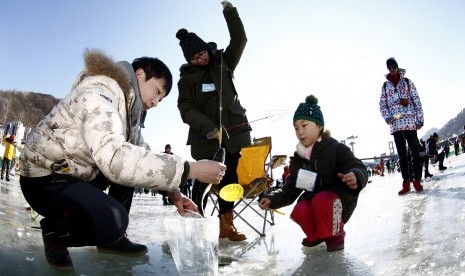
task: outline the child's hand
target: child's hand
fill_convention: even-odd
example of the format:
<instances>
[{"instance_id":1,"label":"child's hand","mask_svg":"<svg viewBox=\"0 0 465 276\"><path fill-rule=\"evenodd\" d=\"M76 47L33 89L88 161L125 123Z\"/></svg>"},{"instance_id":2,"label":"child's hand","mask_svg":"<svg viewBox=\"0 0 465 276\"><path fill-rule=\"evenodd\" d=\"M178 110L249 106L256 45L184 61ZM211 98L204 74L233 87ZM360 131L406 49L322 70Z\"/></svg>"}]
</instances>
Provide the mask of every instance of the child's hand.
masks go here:
<instances>
[{"instance_id":1,"label":"child's hand","mask_svg":"<svg viewBox=\"0 0 465 276\"><path fill-rule=\"evenodd\" d=\"M357 184L357 179L354 173L352 172L350 172L346 174L338 173L338 177L345 183L347 184L350 189L356 189L358 185Z\"/></svg>"},{"instance_id":2,"label":"child's hand","mask_svg":"<svg viewBox=\"0 0 465 276\"><path fill-rule=\"evenodd\" d=\"M264 210L267 209L268 209L269 206L271 202L269 198L262 198L259 203L259 207Z\"/></svg>"}]
</instances>

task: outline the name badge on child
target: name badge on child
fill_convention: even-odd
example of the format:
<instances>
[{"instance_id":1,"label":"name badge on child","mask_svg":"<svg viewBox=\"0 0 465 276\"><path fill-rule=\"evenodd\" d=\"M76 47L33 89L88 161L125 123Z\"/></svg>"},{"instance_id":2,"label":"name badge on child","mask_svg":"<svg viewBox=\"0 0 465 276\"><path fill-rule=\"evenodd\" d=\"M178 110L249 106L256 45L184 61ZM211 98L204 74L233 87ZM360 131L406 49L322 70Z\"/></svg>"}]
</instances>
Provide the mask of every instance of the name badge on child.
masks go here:
<instances>
[{"instance_id":1,"label":"name badge on child","mask_svg":"<svg viewBox=\"0 0 465 276\"><path fill-rule=\"evenodd\" d=\"M202 86L202 92L211 92L216 90L215 84L213 83L203 83Z\"/></svg>"},{"instance_id":2,"label":"name badge on child","mask_svg":"<svg viewBox=\"0 0 465 276\"><path fill-rule=\"evenodd\" d=\"M317 173L307 170L303 169L299 169L299 170L296 183L296 187L302 189L309 191L313 191L316 182L317 174Z\"/></svg>"}]
</instances>

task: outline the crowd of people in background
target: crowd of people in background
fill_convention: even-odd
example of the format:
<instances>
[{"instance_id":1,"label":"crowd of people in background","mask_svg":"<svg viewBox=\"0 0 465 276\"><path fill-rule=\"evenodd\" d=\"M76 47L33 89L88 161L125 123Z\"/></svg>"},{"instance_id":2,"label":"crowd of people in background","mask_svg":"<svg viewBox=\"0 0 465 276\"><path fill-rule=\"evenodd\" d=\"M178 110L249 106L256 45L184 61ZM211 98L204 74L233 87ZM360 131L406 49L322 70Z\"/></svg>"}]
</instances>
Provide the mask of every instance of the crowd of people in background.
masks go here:
<instances>
[{"instance_id":1,"label":"crowd of people in background","mask_svg":"<svg viewBox=\"0 0 465 276\"><path fill-rule=\"evenodd\" d=\"M447 169L443 162L451 156L450 151L451 144L454 146L454 151L455 157L465 152L465 124L463 127L463 132L454 138L445 139L441 141L437 132L435 132L429 136L428 140L419 139L419 149L422 172L424 172L421 181L434 177L432 173L430 173L430 165L434 166L437 164L438 171L443 171ZM372 167L366 167L371 177L376 175L383 176L386 168L388 175L396 172L400 172L399 161L396 156L387 158L380 157L379 161ZM412 158L410 149L407 146L407 158L409 174L412 175L411 169L413 168L412 163Z\"/></svg>"}]
</instances>

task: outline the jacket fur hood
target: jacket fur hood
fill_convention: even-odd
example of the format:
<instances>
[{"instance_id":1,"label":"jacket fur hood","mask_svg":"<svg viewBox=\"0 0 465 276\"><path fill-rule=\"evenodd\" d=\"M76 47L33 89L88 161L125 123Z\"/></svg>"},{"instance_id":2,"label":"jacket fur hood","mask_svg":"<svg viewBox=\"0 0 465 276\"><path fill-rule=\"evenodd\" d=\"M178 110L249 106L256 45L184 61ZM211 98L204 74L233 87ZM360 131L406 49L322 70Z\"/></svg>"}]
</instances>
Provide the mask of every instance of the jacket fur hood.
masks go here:
<instances>
[{"instance_id":1,"label":"jacket fur hood","mask_svg":"<svg viewBox=\"0 0 465 276\"><path fill-rule=\"evenodd\" d=\"M126 97L130 94L131 84L131 75L122 65L117 63L107 56L102 52L97 50L89 50L87 49L84 54L84 59L86 75L89 76L105 75L115 80L118 84L126 96Z\"/></svg>"}]
</instances>

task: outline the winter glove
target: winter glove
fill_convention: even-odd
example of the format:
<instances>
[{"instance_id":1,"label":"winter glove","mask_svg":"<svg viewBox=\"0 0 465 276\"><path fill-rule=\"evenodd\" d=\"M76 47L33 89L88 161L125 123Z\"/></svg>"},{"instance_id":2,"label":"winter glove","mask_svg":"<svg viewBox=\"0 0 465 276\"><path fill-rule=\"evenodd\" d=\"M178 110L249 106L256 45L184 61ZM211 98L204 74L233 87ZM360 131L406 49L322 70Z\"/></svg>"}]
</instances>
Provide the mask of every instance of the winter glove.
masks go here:
<instances>
[{"instance_id":1,"label":"winter glove","mask_svg":"<svg viewBox=\"0 0 465 276\"><path fill-rule=\"evenodd\" d=\"M226 11L227 11L233 8L233 6L230 2L226 1L222 1L221 3L223 6L223 10Z\"/></svg>"},{"instance_id":2,"label":"winter glove","mask_svg":"<svg viewBox=\"0 0 465 276\"><path fill-rule=\"evenodd\" d=\"M206 136L208 140L217 139L219 139L219 132L217 128L213 129L212 131L208 132Z\"/></svg>"},{"instance_id":3,"label":"winter glove","mask_svg":"<svg viewBox=\"0 0 465 276\"><path fill-rule=\"evenodd\" d=\"M421 124L416 124L416 129L418 130L422 128L424 126Z\"/></svg>"}]
</instances>

